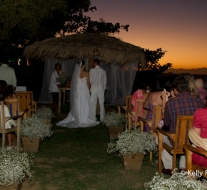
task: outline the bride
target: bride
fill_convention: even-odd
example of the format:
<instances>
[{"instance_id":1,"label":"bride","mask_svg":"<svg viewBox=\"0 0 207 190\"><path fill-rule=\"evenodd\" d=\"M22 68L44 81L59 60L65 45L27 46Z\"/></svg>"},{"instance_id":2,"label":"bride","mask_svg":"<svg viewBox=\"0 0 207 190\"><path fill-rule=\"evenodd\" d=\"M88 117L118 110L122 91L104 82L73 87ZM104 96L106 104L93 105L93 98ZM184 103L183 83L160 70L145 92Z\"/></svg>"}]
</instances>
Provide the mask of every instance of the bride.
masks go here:
<instances>
[{"instance_id":1,"label":"bride","mask_svg":"<svg viewBox=\"0 0 207 190\"><path fill-rule=\"evenodd\" d=\"M90 127L98 125L100 123L91 119L91 105L89 89L90 87L90 80L88 72L85 71L85 62L80 60L79 60L75 67L72 78L72 80L70 92L70 111L67 117L63 120L57 123L56 125L59 126L70 128L86 127Z\"/></svg>"}]
</instances>

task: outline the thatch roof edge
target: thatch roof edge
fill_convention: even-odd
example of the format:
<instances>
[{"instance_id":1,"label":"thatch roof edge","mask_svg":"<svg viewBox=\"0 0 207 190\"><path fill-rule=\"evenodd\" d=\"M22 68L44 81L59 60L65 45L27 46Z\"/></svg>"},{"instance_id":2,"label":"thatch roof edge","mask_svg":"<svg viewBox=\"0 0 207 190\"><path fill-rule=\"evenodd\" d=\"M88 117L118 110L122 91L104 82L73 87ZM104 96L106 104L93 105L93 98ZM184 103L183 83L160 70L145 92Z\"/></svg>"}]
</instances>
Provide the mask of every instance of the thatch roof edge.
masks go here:
<instances>
[{"instance_id":1,"label":"thatch roof edge","mask_svg":"<svg viewBox=\"0 0 207 190\"><path fill-rule=\"evenodd\" d=\"M116 63L122 65L126 63L138 61L144 56L141 48L123 41L117 38L103 34L88 34L75 34L67 36L56 38L47 39L42 41L35 42L35 43L26 47L24 51L24 56L28 58L34 58L43 60L47 57L51 57L59 59L67 59L73 57L73 58L82 59L91 57L95 56L99 56L105 63Z\"/></svg>"}]
</instances>

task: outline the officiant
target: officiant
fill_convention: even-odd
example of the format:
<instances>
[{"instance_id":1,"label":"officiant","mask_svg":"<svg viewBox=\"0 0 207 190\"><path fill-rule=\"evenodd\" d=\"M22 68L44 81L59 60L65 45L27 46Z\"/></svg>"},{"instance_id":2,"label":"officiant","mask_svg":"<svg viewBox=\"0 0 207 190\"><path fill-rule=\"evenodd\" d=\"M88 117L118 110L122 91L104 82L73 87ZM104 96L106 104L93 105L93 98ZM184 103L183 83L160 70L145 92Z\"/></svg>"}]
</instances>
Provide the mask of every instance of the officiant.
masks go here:
<instances>
[{"instance_id":1,"label":"officiant","mask_svg":"<svg viewBox=\"0 0 207 190\"><path fill-rule=\"evenodd\" d=\"M58 103L58 98L59 98L58 96L59 92L60 82L57 82L57 78L59 78L61 71L61 65L60 63L56 63L55 66L55 70L51 75L50 85L49 90L51 94L52 92L53 107L53 111L57 111Z\"/></svg>"}]
</instances>

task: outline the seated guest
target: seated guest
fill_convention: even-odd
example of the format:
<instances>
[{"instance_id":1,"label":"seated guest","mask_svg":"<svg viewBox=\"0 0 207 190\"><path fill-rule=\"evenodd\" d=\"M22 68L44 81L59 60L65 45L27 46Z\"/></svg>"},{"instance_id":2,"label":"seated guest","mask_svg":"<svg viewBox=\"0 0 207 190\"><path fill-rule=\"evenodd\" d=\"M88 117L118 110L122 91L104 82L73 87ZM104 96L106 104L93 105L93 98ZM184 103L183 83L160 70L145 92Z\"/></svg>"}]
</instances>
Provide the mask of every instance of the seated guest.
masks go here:
<instances>
[{"instance_id":1,"label":"seated guest","mask_svg":"<svg viewBox=\"0 0 207 190\"><path fill-rule=\"evenodd\" d=\"M187 73L183 74L183 75L188 82L188 88L189 92L193 95L199 96L195 83L194 76L188 73Z\"/></svg>"},{"instance_id":2,"label":"seated guest","mask_svg":"<svg viewBox=\"0 0 207 190\"><path fill-rule=\"evenodd\" d=\"M172 89L168 90L171 92L169 92L164 89L164 90L161 96L163 100L162 111L162 115L164 118L164 112L166 103L169 99L174 98L176 97ZM167 131L169 130L168 126L164 125L164 121L163 119L158 123L158 127L162 128L163 130Z\"/></svg>"},{"instance_id":3,"label":"seated guest","mask_svg":"<svg viewBox=\"0 0 207 190\"><path fill-rule=\"evenodd\" d=\"M173 98L175 97L174 93L171 87L171 84L168 80L166 83L161 86L163 86L163 90L160 96L162 100L162 117L164 117L164 113L165 105L168 100L168 99ZM162 128L164 124L164 122L162 118L157 125L158 127Z\"/></svg>"},{"instance_id":4,"label":"seated guest","mask_svg":"<svg viewBox=\"0 0 207 190\"><path fill-rule=\"evenodd\" d=\"M195 81L195 85L197 89L199 95L202 100L203 100L204 104L206 104L207 92L207 90L204 89L204 83L202 79L196 79Z\"/></svg>"},{"instance_id":5,"label":"seated guest","mask_svg":"<svg viewBox=\"0 0 207 190\"><path fill-rule=\"evenodd\" d=\"M3 80L0 80L0 89L3 93L5 97L6 94L7 88L7 82Z\"/></svg>"},{"instance_id":6,"label":"seated guest","mask_svg":"<svg viewBox=\"0 0 207 190\"><path fill-rule=\"evenodd\" d=\"M164 116L164 125L168 127L170 133L175 133L176 121L177 114L178 115L193 115L197 109L202 108L204 107L203 101L196 95L192 94L197 92L193 88L193 84L190 83L194 83L193 78L194 77L189 75L183 74L177 76L174 82L172 87L175 95L176 95L176 97L170 99L166 102ZM161 171L165 174L171 174L172 170L172 161L173 159L171 154L170 154L164 149L162 153L162 160L164 167L165 168ZM167 136L163 135L163 143L167 144L169 146L173 147L173 143L172 139L168 138ZM185 155L180 156L180 166L179 164L180 169L184 169L186 168Z\"/></svg>"},{"instance_id":7,"label":"seated guest","mask_svg":"<svg viewBox=\"0 0 207 190\"><path fill-rule=\"evenodd\" d=\"M194 114L193 123L193 127L189 132L189 137L193 144L197 146L198 149L203 150L205 149L207 152L207 141L206 143L207 135L207 107L203 108L201 108L197 110ZM207 168L207 158L201 155L200 155L193 153L192 156L192 160L193 164L196 164L203 167Z\"/></svg>"},{"instance_id":8,"label":"seated guest","mask_svg":"<svg viewBox=\"0 0 207 190\"><path fill-rule=\"evenodd\" d=\"M139 100L146 100L146 99L148 95L148 93L140 89L137 90L137 91L133 93L131 102L132 106L132 112L134 112L138 113L139 108L138 107L136 101ZM132 120L134 121L135 119L133 116ZM143 117L144 115L144 109L143 111Z\"/></svg>"},{"instance_id":9,"label":"seated guest","mask_svg":"<svg viewBox=\"0 0 207 190\"><path fill-rule=\"evenodd\" d=\"M144 104L144 109L147 109L148 111L146 118L146 120L151 120L152 118L152 114L153 106L156 105L162 105L163 99L162 101L162 97L163 89L159 88L161 89L157 89L157 91L153 92L150 93L147 98ZM144 131L148 132L152 131L151 130L150 126L146 123L144 126Z\"/></svg>"},{"instance_id":10,"label":"seated guest","mask_svg":"<svg viewBox=\"0 0 207 190\"><path fill-rule=\"evenodd\" d=\"M11 128L13 125L15 128L16 124L13 119L8 120L5 124L5 129ZM8 133L7 135L8 143L8 149L11 149L12 145L12 133ZM4 107L4 117L11 117L10 113L9 112L8 108L5 104ZM4 101L5 97L3 92L1 90L0 92L0 101ZM1 106L0 108L0 113L1 111Z\"/></svg>"},{"instance_id":11,"label":"seated guest","mask_svg":"<svg viewBox=\"0 0 207 190\"><path fill-rule=\"evenodd\" d=\"M6 98L11 98L9 99L13 98L16 98L16 96L13 92L13 87L10 85L9 85L6 90Z\"/></svg>"}]
</instances>

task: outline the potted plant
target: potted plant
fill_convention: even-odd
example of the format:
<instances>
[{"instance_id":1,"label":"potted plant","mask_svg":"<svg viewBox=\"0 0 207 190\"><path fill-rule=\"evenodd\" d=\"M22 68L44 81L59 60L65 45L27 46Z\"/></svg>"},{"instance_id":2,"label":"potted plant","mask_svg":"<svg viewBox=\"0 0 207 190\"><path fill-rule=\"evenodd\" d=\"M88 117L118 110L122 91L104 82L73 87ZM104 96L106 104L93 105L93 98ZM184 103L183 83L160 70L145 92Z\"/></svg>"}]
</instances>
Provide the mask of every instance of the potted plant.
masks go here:
<instances>
[{"instance_id":1,"label":"potted plant","mask_svg":"<svg viewBox=\"0 0 207 190\"><path fill-rule=\"evenodd\" d=\"M16 147L10 150L4 149L0 149L0 189L9 190L20 190L22 185L22 182L27 179L31 182L33 180L33 176L31 172L31 168L33 164L32 160L34 156L35 155L31 154L25 152L20 148L18 152Z\"/></svg>"},{"instance_id":2,"label":"potted plant","mask_svg":"<svg viewBox=\"0 0 207 190\"><path fill-rule=\"evenodd\" d=\"M47 125L51 127L51 122L52 118L53 118L55 117L51 109L51 108L43 106L38 109L37 110L35 114L32 114L35 116L42 119L45 123L46 122Z\"/></svg>"},{"instance_id":3,"label":"potted plant","mask_svg":"<svg viewBox=\"0 0 207 190\"><path fill-rule=\"evenodd\" d=\"M38 118L35 114L34 116L24 119L21 123L20 128L22 143L25 151L37 152L39 148L39 145L41 139L42 141L45 137L49 137L52 135L51 128L44 122L43 122L41 118Z\"/></svg>"},{"instance_id":4,"label":"potted plant","mask_svg":"<svg viewBox=\"0 0 207 190\"><path fill-rule=\"evenodd\" d=\"M118 138L118 134L123 131L125 126L127 122L127 120L125 116L121 114L115 113L117 112L110 112L106 114L104 118L101 122L107 127L107 131L109 135L110 138L114 138L116 139Z\"/></svg>"},{"instance_id":5,"label":"potted plant","mask_svg":"<svg viewBox=\"0 0 207 190\"><path fill-rule=\"evenodd\" d=\"M170 178L166 178L163 174L160 175L157 173L150 182L145 183L144 186L146 190L161 190L159 189L166 190L170 190L168 189L176 190L187 189L192 190L196 189L197 190L207 190L207 185L206 180L201 181L196 179L196 177L197 176L191 175L196 173L187 172L183 172L181 173L177 172L177 169L176 169L172 172L172 176Z\"/></svg>"},{"instance_id":6,"label":"potted plant","mask_svg":"<svg viewBox=\"0 0 207 190\"><path fill-rule=\"evenodd\" d=\"M157 151L157 146L151 134L146 132L141 132L141 130L139 129L133 129L133 127L130 131L126 130L118 135L118 139L117 141L111 140L111 141L108 145L107 152L110 154L115 152L119 152L120 156L122 157L123 163L124 166L126 170L137 170L141 168L143 159L146 152L155 151Z\"/></svg>"}]
</instances>

